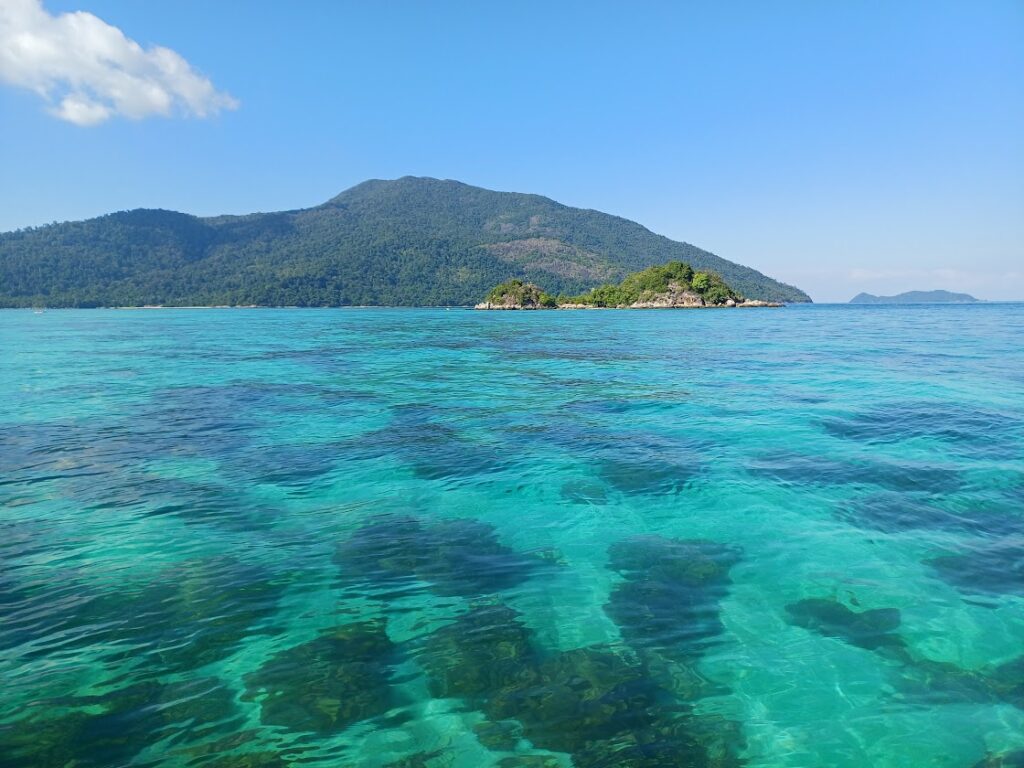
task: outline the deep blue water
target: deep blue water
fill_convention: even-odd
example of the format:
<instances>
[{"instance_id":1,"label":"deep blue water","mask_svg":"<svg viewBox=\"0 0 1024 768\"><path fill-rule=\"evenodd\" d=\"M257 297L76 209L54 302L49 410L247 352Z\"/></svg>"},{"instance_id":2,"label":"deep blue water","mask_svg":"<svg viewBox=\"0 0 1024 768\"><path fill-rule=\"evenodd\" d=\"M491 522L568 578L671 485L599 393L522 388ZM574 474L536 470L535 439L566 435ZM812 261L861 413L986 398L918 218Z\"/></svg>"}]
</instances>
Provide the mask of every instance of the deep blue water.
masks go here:
<instances>
[{"instance_id":1,"label":"deep blue water","mask_svg":"<svg viewBox=\"0 0 1024 768\"><path fill-rule=\"evenodd\" d=\"M1024 304L893 307L815 306L767 310L490 313L434 310L214 310L1 312L0 340L0 766L388 766L850 766L1017 766L1024 750Z\"/></svg>"}]
</instances>

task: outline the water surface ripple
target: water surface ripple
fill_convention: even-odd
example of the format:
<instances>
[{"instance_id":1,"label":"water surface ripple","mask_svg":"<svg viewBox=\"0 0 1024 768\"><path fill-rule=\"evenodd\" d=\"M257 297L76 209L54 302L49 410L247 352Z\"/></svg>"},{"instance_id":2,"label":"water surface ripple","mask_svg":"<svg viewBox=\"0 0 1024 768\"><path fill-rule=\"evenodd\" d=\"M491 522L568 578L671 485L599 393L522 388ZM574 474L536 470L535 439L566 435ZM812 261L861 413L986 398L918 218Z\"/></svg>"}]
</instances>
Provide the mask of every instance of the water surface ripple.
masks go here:
<instances>
[{"instance_id":1,"label":"water surface ripple","mask_svg":"<svg viewBox=\"0 0 1024 768\"><path fill-rule=\"evenodd\" d=\"M1024 751L1024 305L799 308L751 311L482 313L435 310L221 310L1 312L0 335L0 766L18 768L137 766L447 768L710 766L990 766L1022 764Z\"/></svg>"}]
</instances>

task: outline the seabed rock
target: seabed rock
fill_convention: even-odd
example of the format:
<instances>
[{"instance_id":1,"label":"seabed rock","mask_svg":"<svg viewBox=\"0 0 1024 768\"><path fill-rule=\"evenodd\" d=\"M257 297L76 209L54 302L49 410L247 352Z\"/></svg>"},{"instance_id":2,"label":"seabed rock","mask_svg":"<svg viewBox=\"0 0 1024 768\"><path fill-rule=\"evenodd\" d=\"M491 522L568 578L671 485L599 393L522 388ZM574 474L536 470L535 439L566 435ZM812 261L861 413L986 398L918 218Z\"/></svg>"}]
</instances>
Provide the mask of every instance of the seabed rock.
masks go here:
<instances>
[{"instance_id":1,"label":"seabed rock","mask_svg":"<svg viewBox=\"0 0 1024 768\"><path fill-rule=\"evenodd\" d=\"M387 636L384 621L369 621L343 626L324 633L315 639L277 654L258 670L245 676L246 691L242 698L247 701L260 700L262 723L270 725L280 725L293 730L325 734L340 731L353 723L381 715L391 708L393 701L390 676L396 648Z\"/></svg>"},{"instance_id":2,"label":"seabed rock","mask_svg":"<svg viewBox=\"0 0 1024 768\"><path fill-rule=\"evenodd\" d=\"M855 646L869 650L878 650L882 648L903 648L905 644L902 638L894 632L900 627L901 619L899 610L894 608L875 609L858 612L852 610L838 601L826 599L808 598L786 606L790 623L815 632L821 635L838 639Z\"/></svg>"},{"instance_id":3,"label":"seabed rock","mask_svg":"<svg viewBox=\"0 0 1024 768\"><path fill-rule=\"evenodd\" d=\"M492 525L471 519L457 519L422 522L415 518L402 516L382 516L364 525L337 548L334 559L346 584L370 583L399 586L415 581L424 582L437 595L474 597L490 594L519 585L540 569L554 567L551 561L537 556L522 554L499 543Z\"/></svg>"}]
</instances>

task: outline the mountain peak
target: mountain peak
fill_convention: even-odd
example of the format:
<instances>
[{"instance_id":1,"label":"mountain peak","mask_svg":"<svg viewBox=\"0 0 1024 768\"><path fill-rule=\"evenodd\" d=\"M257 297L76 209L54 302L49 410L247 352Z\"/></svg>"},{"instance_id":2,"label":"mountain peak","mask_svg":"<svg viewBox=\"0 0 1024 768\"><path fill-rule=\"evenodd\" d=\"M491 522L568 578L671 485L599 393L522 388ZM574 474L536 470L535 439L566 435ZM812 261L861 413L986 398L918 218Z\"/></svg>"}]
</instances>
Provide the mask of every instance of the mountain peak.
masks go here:
<instances>
[{"instance_id":1,"label":"mountain peak","mask_svg":"<svg viewBox=\"0 0 1024 768\"><path fill-rule=\"evenodd\" d=\"M471 305L493 285L512 278L545 284L551 291L577 294L662 262L683 261L700 270L714 272L746 297L771 301L809 301L805 293L701 249L657 235L638 224L606 213L569 207L539 195L492 191L451 179L405 176L394 180L368 179L315 208L243 216L199 218L167 211L137 211L0 236L0 306L78 306L156 304L238 304L331 306L355 304L420 305Z\"/></svg>"}]
</instances>

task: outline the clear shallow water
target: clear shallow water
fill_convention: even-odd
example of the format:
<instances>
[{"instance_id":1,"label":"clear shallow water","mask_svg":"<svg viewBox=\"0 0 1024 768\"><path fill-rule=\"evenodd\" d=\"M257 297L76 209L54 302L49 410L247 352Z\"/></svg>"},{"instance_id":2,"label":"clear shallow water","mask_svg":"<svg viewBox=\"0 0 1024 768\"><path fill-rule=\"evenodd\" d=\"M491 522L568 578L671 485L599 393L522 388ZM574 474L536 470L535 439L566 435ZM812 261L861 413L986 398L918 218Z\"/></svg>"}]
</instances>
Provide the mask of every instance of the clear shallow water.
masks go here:
<instances>
[{"instance_id":1,"label":"clear shallow water","mask_svg":"<svg viewBox=\"0 0 1024 768\"><path fill-rule=\"evenodd\" d=\"M821 307L709 312L482 313L427 310L50 311L0 313L0 766L667 766L971 766L1024 747L1024 305L903 307Z\"/></svg>"}]
</instances>

